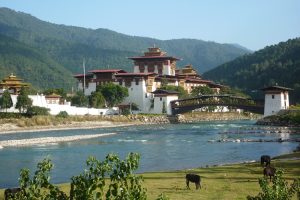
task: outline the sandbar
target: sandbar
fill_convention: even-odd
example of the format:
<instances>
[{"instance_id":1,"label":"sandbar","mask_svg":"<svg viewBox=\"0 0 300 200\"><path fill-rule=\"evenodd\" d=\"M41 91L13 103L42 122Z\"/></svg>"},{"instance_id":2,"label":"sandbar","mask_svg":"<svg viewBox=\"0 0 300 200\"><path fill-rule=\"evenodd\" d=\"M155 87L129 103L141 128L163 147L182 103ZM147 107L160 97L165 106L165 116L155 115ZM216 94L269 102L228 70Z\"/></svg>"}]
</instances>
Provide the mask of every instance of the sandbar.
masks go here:
<instances>
[{"instance_id":1,"label":"sandbar","mask_svg":"<svg viewBox=\"0 0 300 200\"><path fill-rule=\"evenodd\" d=\"M51 143L68 142L80 140L89 139L107 136L115 135L117 133L101 133L103 134L99 134L81 135L70 136L56 137L48 137L36 138L26 139L14 140L10 140L0 141L0 149L6 147L12 147L29 146L34 145Z\"/></svg>"}]
</instances>

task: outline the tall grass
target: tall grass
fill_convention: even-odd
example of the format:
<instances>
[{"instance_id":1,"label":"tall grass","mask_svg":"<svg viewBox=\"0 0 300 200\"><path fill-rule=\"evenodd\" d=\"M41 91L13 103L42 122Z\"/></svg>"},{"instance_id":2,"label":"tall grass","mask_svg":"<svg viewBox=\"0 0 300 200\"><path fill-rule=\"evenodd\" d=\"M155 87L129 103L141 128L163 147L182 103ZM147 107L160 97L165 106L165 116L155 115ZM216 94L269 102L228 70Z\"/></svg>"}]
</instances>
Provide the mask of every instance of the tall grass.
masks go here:
<instances>
[{"instance_id":1,"label":"tall grass","mask_svg":"<svg viewBox=\"0 0 300 200\"><path fill-rule=\"evenodd\" d=\"M64 118L60 117L53 116L47 115L49 116L34 116L30 118L26 117L16 118L10 118L0 119L0 124L11 123L11 124L15 124L19 127L24 127L45 126L53 126L70 124L78 122L89 122L93 121L98 122L104 121L115 122L123 123L121 122L131 122L133 121L126 116L119 115L121 116L88 116L90 115L84 116L69 116Z\"/></svg>"}]
</instances>

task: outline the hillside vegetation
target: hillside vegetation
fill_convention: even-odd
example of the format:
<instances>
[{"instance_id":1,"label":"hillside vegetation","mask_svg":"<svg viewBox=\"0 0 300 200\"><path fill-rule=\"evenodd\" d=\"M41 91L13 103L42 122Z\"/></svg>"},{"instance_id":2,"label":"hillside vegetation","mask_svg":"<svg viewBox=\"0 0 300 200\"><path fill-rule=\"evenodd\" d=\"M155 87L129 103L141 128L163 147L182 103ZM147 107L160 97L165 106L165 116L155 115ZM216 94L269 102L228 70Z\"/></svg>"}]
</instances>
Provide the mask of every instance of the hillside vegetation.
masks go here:
<instances>
[{"instance_id":1,"label":"hillside vegetation","mask_svg":"<svg viewBox=\"0 0 300 200\"><path fill-rule=\"evenodd\" d=\"M65 68L50 57L45 54L41 53L35 49L15 40L0 34L0 73L1 79L9 75L14 72L20 77L21 77L32 84L38 89L45 88L50 88L59 86L65 88L70 88L75 82L70 71L66 70Z\"/></svg>"},{"instance_id":2,"label":"hillside vegetation","mask_svg":"<svg viewBox=\"0 0 300 200\"><path fill-rule=\"evenodd\" d=\"M40 20L28 14L20 12L16 12L7 8L0 8L0 34L4 35L20 42L24 45L39 52L43 56L51 59L56 62L56 66L66 69L73 73L78 73L82 72L81 66L83 58L85 58L87 70L106 68L120 68L128 71L132 71L133 62L126 57L141 55L143 51L146 51L148 47L155 45L160 47L170 55L184 59L177 64L180 66L187 64L192 64L200 72L206 71L246 53L251 52L244 48L229 44L220 44L213 42L207 42L193 39L161 40L143 37L130 36L112 31L107 29L90 29L71 26L59 25ZM0 80L7 72L0 70ZM9 66L1 66L5 68L9 71ZM70 74L66 74L66 79L71 80L67 77ZM10 62L9 58L6 62Z\"/></svg>"},{"instance_id":3,"label":"hillside vegetation","mask_svg":"<svg viewBox=\"0 0 300 200\"><path fill-rule=\"evenodd\" d=\"M282 42L276 45L266 47L263 49L247 55L242 56L232 61L219 66L218 67L203 74L204 77L233 87L238 88L253 96L262 98L262 93L256 91L263 87L277 84L282 86L289 87L293 89L290 93L292 103L300 102L300 37L295 39L291 39L285 42Z\"/></svg>"}]
</instances>

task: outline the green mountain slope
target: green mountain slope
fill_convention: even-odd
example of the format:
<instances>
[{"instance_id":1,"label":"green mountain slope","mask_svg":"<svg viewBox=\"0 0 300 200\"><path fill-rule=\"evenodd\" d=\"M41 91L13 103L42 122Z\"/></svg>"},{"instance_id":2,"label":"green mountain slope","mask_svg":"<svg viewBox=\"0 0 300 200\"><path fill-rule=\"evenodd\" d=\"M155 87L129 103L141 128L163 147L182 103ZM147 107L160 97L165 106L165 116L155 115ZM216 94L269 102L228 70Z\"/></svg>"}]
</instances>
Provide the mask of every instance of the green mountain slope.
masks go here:
<instances>
[{"instance_id":1,"label":"green mountain slope","mask_svg":"<svg viewBox=\"0 0 300 200\"><path fill-rule=\"evenodd\" d=\"M72 73L63 67L51 58L26 45L8 37L4 36L0 34L0 80L6 77L12 73L16 74L18 77L23 78L25 82L31 83L34 87L38 89L45 88L61 87L70 89L75 84L75 80L72 77Z\"/></svg>"},{"instance_id":2,"label":"green mountain slope","mask_svg":"<svg viewBox=\"0 0 300 200\"><path fill-rule=\"evenodd\" d=\"M42 21L30 15L5 8L0 8L0 33L6 35L40 50L46 53L59 63L74 73L78 71L78 66L82 61L84 56L87 61L87 65L88 69L106 67L111 66L131 70L132 62L125 58L134 55L140 55L149 47L155 45L160 47L169 54L184 59L177 64L179 65L192 64L199 72L203 72L213 68L223 63L250 52L244 48L229 44L220 44L212 42L207 42L199 40L181 39L164 41L150 38L142 37L130 36L105 29L96 29L96 30L70 26L58 25Z\"/></svg>"},{"instance_id":3,"label":"green mountain slope","mask_svg":"<svg viewBox=\"0 0 300 200\"><path fill-rule=\"evenodd\" d=\"M224 64L203 74L204 77L227 85L241 89L254 96L258 96L255 91L263 87L276 84L294 89L291 93L291 103L300 102L300 38L296 38L271 46L269 46L252 54L242 56L230 62Z\"/></svg>"}]
</instances>

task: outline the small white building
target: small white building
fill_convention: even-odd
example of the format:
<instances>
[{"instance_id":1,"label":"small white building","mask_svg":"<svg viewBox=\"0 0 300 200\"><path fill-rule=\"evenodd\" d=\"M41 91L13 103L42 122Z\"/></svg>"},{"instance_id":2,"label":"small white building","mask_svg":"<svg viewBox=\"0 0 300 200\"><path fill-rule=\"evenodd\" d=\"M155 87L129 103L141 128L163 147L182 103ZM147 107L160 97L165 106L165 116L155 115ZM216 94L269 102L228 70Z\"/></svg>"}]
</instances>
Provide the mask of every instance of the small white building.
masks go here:
<instances>
[{"instance_id":1,"label":"small white building","mask_svg":"<svg viewBox=\"0 0 300 200\"><path fill-rule=\"evenodd\" d=\"M272 86L261 89L265 92L265 93L264 116L268 116L273 115L277 113L281 110L284 110L289 108L289 94L288 92L293 89L279 86L275 85L277 86Z\"/></svg>"},{"instance_id":2,"label":"small white building","mask_svg":"<svg viewBox=\"0 0 300 200\"><path fill-rule=\"evenodd\" d=\"M175 91L170 91L159 89L155 90L157 91L151 92L154 94L153 105L153 109L152 113L158 114L162 113L166 113L167 115L171 115L172 113L171 104L170 102L178 99L178 95L179 93Z\"/></svg>"}]
</instances>

